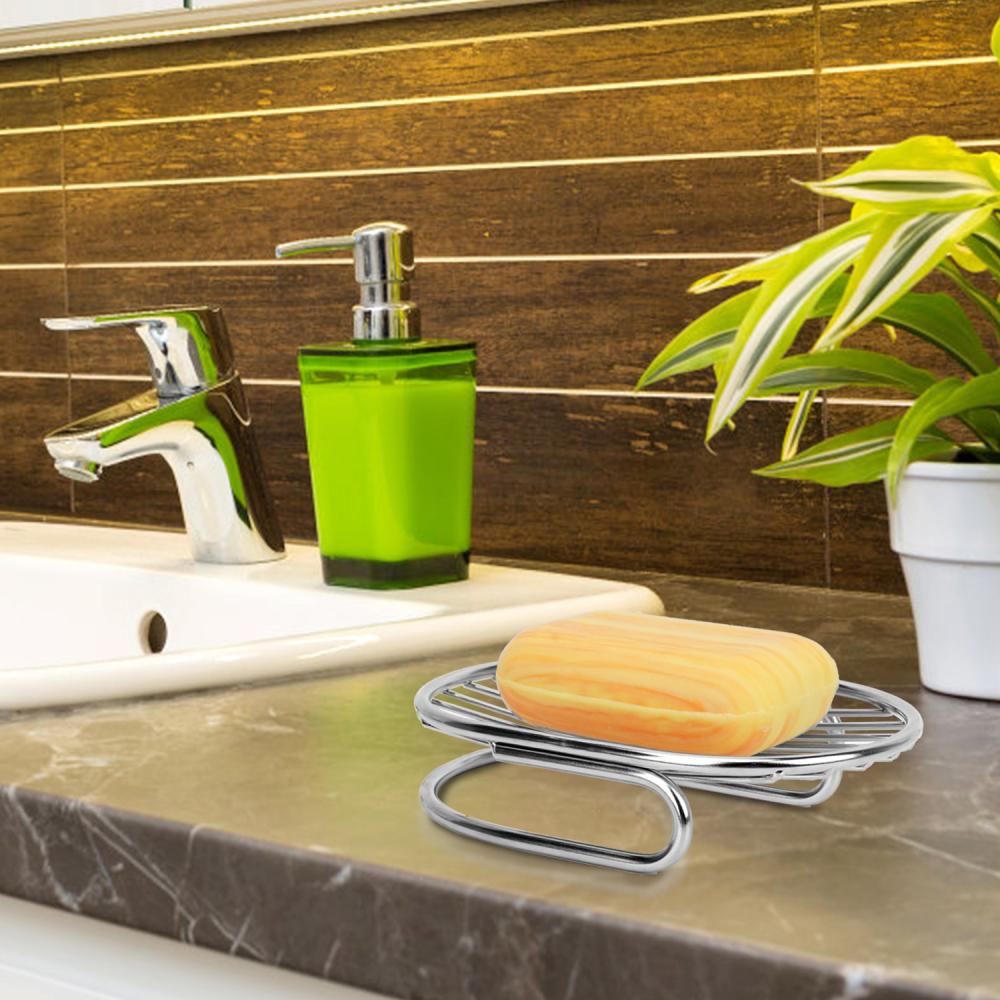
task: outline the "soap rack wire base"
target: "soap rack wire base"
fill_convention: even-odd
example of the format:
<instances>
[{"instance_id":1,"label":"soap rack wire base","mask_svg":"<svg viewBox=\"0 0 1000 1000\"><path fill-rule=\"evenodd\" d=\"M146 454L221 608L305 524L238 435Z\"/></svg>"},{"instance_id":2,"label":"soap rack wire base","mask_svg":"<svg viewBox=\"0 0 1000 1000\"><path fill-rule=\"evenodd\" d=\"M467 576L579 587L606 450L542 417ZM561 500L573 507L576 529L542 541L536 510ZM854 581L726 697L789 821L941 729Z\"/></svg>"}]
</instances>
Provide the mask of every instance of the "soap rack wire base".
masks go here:
<instances>
[{"instance_id":1,"label":"soap rack wire base","mask_svg":"<svg viewBox=\"0 0 1000 1000\"><path fill-rule=\"evenodd\" d=\"M508 709L497 689L494 662L453 671L424 685L414 698L418 718L428 728L480 744L485 747L442 765L428 775L420 788L420 802L432 820L451 831L486 842L539 855L631 872L658 873L680 860L690 845L693 830L691 809L682 788L693 789L807 808L824 801L836 791L844 771L863 771L875 763L891 761L916 743L924 727L919 712L903 699L864 685L841 681L831 710L813 728L785 743L749 757L710 756L668 752L566 734L526 724ZM580 842L506 826L458 812L442 799L446 786L460 775L497 763L516 764L630 784L650 790L664 802L672 819L671 840L660 850L649 854Z\"/></svg>"}]
</instances>

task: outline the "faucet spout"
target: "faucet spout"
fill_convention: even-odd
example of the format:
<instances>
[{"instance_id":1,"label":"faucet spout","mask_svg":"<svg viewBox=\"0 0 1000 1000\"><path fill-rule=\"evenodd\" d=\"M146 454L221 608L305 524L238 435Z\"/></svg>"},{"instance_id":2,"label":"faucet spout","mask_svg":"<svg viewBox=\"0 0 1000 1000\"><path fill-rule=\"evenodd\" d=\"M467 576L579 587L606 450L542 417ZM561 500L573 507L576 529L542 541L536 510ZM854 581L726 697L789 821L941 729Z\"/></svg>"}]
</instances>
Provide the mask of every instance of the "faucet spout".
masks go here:
<instances>
[{"instance_id":1,"label":"faucet spout","mask_svg":"<svg viewBox=\"0 0 1000 1000\"><path fill-rule=\"evenodd\" d=\"M57 471L66 478L83 483L92 483L98 480L103 470L102 466L95 463L76 458L62 458L55 460L54 464Z\"/></svg>"},{"instance_id":2,"label":"faucet spout","mask_svg":"<svg viewBox=\"0 0 1000 1000\"><path fill-rule=\"evenodd\" d=\"M266 484L248 406L238 373L230 369L197 390L178 395L176 380L171 380L169 394L153 389L67 424L46 436L45 445L59 473L75 481L93 483L100 478L103 468L146 455L160 455L171 468L176 482L193 556L198 561L236 564L262 562L283 557L284 545L273 502ZM148 321L145 312L123 315L121 325ZM219 310L212 310L215 335L224 330ZM189 322L203 310L184 308L184 319ZM46 322L56 329L92 328L55 324L61 321ZM158 323L168 310L155 310ZM217 353L228 354L228 340ZM105 316L99 325L113 325Z\"/></svg>"}]
</instances>

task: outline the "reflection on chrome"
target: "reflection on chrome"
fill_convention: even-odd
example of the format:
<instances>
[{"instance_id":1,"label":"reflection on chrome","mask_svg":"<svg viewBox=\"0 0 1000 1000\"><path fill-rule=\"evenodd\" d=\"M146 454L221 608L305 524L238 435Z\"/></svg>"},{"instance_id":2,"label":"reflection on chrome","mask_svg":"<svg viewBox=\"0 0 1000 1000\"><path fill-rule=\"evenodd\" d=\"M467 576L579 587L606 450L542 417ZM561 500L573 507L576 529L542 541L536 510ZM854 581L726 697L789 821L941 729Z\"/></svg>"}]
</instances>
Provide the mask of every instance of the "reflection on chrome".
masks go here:
<instances>
[{"instance_id":1,"label":"reflection on chrome","mask_svg":"<svg viewBox=\"0 0 1000 1000\"><path fill-rule=\"evenodd\" d=\"M213 307L168 307L103 316L75 317L42 320L50 330L77 331L125 327L134 331L146 346L154 388L57 429L45 437L45 444L60 474L80 482L96 482L104 467L148 455L161 455L175 476L193 557L202 562L234 564L254 563L281 558L284 552L282 534L264 475L243 386L233 364L232 349L221 310Z\"/></svg>"}]
</instances>

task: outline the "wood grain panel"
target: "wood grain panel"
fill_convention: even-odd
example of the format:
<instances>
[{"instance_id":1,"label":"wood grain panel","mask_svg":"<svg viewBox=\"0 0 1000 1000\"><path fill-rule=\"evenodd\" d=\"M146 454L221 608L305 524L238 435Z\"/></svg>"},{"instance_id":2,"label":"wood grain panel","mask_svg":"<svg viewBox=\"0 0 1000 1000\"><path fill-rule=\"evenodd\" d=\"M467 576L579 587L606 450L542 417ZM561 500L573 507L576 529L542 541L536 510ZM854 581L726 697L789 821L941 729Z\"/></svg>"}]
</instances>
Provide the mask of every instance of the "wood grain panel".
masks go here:
<instances>
[{"instance_id":1,"label":"wood grain panel","mask_svg":"<svg viewBox=\"0 0 1000 1000\"><path fill-rule=\"evenodd\" d=\"M69 515L70 511L70 483L56 473L42 442L45 433L67 421L67 386L65 380L37 380L14 378L4 379L0 385L0 434L4 442L4 459L0 466L0 509Z\"/></svg>"},{"instance_id":2,"label":"wood grain panel","mask_svg":"<svg viewBox=\"0 0 1000 1000\"><path fill-rule=\"evenodd\" d=\"M64 272L45 270L0 270L0 298L4 302L0 315L0 370L56 372L65 373L68 369L65 334L44 330L39 321L42 316L60 316L65 312ZM4 391L6 383L0 383L0 392Z\"/></svg>"},{"instance_id":3,"label":"wood grain panel","mask_svg":"<svg viewBox=\"0 0 1000 1000\"><path fill-rule=\"evenodd\" d=\"M695 297L684 291L694 279L725 261L602 262L420 265L413 291L421 306L427 336L475 339L479 348L480 384L630 389L647 364L673 335L723 294ZM241 371L248 377L297 379L295 349L304 343L349 337L350 308L357 296L350 267L291 267L134 269L69 271L71 313L119 311L166 302L207 302L224 306ZM71 336L72 363L74 372L137 374L147 372L146 357L136 337L123 333L106 331ZM712 380L704 373L691 373L662 386L673 390L707 390Z\"/></svg>"},{"instance_id":4,"label":"wood grain panel","mask_svg":"<svg viewBox=\"0 0 1000 1000\"><path fill-rule=\"evenodd\" d=\"M821 65L861 65L898 61L989 55L991 30L998 14L996 4L979 0L927 0L909 9L891 6L840 9L835 5L822 7L819 18Z\"/></svg>"},{"instance_id":5,"label":"wood grain panel","mask_svg":"<svg viewBox=\"0 0 1000 1000\"><path fill-rule=\"evenodd\" d=\"M0 195L0 262L9 264L46 263L57 263L63 260L65 252L63 225L63 197L59 191L27 191Z\"/></svg>"},{"instance_id":6,"label":"wood grain panel","mask_svg":"<svg viewBox=\"0 0 1000 1000\"><path fill-rule=\"evenodd\" d=\"M30 86L0 87L0 129L42 126L56 124L60 121L61 106L58 84L39 84Z\"/></svg>"},{"instance_id":7,"label":"wood grain panel","mask_svg":"<svg viewBox=\"0 0 1000 1000\"><path fill-rule=\"evenodd\" d=\"M822 75L820 79L820 123L824 146L871 145L896 142L917 134L946 134L957 140L995 138L998 131L996 109L1000 109L1000 71L995 63Z\"/></svg>"},{"instance_id":8,"label":"wood grain panel","mask_svg":"<svg viewBox=\"0 0 1000 1000\"><path fill-rule=\"evenodd\" d=\"M71 53L62 58L66 76L105 73L111 71L155 70L173 66L264 57L295 53L390 45L408 45L416 41L436 41L487 35L569 28L613 22L644 21L661 18L710 18L741 11L772 11L807 6L800 0L668 0L567 0L555 3L531 4L421 17L319 27L302 30L191 41L102 52Z\"/></svg>"},{"instance_id":9,"label":"wood grain panel","mask_svg":"<svg viewBox=\"0 0 1000 1000\"><path fill-rule=\"evenodd\" d=\"M717 158L508 170L480 170L156 187L157 180L563 159L815 148L815 80L810 76L424 104L70 131L65 137L66 177L73 185L152 181L151 187L69 191L65 250L71 263L173 261L173 266L69 269L66 274L69 311L108 311L178 300L217 302L226 307L242 372L249 378L296 379L295 348L304 342L345 337L356 292L349 267L335 265L206 266L210 262L268 258L277 241L344 229L387 215L413 225L421 257L754 252L785 244L813 231L816 203L789 180L814 176L814 155ZM530 390L479 394L474 548L482 554L813 584L827 579L824 489L751 477L749 470L775 457L789 408L777 403L750 403L711 455L702 444L707 400L533 392L532 387L626 390L667 339L714 301L685 295L692 279L727 264L725 259L421 263L415 284L429 336L475 338L480 347L480 382ZM62 92L75 122L536 88L813 67L812 13L801 0L570 0L451 15L65 56L64 74L127 74L65 83ZM78 516L179 526L177 489L163 460L151 459L108 469L98 484L73 488L56 478L37 440L67 416L67 388L77 417L145 388L146 362L137 338L117 330L71 339L73 371L140 374L138 381L23 382L33 402L0 409L21 442L32 438L5 506L71 505ZM287 537L311 539L315 533L298 388L254 385L248 388L265 462ZM61 272L22 272L8 334L0 328L0 365L32 365L55 341L17 336L56 300ZM59 203L24 193L0 199L0 261L39 252L50 230L62 237ZM60 141L53 135L0 137L0 186L60 183ZM700 18L696 23L254 64L247 59L661 19ZM1 107L13 121L42 121L51 88L22 88ZM696 373L665 388L704 391L710 381ZM217 69L170 70L216 60L241 64Z\"/></svg>"},{"instance_id":10,"label":"wood grain panel","mask_svg":"<svg viewBox=\"0 0 1000 1000\"><path fill-rule=\"evenodd\" d=\"M379 168L449 163L675 153L808 146L815 137L813 80L806 78L737 81L724 85L696 85L369 109L233 120L218 120L91 130L74 133L65 150L67 182L73 183L360 168Z\"/></svg>"},{"instance_id":11,"label":"wood grain panel","mask_svg":"<svg viewBox=\"0 0 1000 1000\"><path fill-rule=\"evenodd\" d=\"M905 585L898 558L891 550L889 543L888 518L884 488L881 483L829 489L831 584L835 587L893 593L905 593ZM829 434L836 434L899 415L899 409L875 406L864 407L830 405L828 409Z\"/></svg>"},{"instance_id":12,"label":"wood grain panel","mask_svg":"<svg viewBox=\"0 0 1000 1000\"><path fill-rule=\"evenodd\" d=\"M825 574L821 490L752 478L748 470L766 458L760 440L778 440L785 408L767 403L750 405L741 435L722 442L716 457L705 450L700 437L707 410L704 403L484 394L479 398L473 551L485 554L821 585ZM251 387L251 396L263 457L287 537L310 539L314 532L298 392L294 389ZM77 490L76 511L83 516L162 524L178 524L179 511L173 481L165 464L150 461L107 469L101 483ZM74 388L74 404L95 408L117 398L121 385L90 383Z\"/></svg>"},{"instance_id":13,"label":"wood grain panel","mask_svg":"<svg viewBox=\"0 0 1000 1000\"><path fill-rule=\"evenodd\" d=\"M59 75L59 62L56 56L44 56L30 58L8 59L0 59L0 86L25 82L44 80L57 80Z\"/></svg>"},{"instance_id":14,"label":"wood grain panel","mask_svg":"<svg viewBox=\"0 0 1000 1000\"><path fill-rule=\"evenodd\" d=\"M704 251L762 252L806 236L815 226L814 196L792 182L815 175L815 156L803 156L762 157L529 169L449 172L400 176L298 180L236 184L70 191L67 197L69 261L75 262L133 260L257 260L270 258L277 242L326 230L348 231L391 210L392 217L414 228L418 256L695 252Z\"/></svg>"},{"instance_id":15,"label":"wood grain panel","mask_svg":"<svg viewBox=\"0 0 1000 1000\"><path fill-rule=\"evenodd\" d=\"M742 411L737 434L720 437L715 456L704 447L702 437L708 406L706 401L603 399L590 397L482 395L478 410L474 550L497 555L774 581L822 585L825 578L822 489L755 478L749 471L769 459L780 441L787 408L775 403L751 403Z\"/></svg>"},{"instance_id":16,"label":"wood grain panel","mask_svg":"<svg viewBox=\"0 0 1000 1000\"><path fill-rule=\"evenodd\" d=\"M74 123L329 103L393 99L440 94L454 94L712 74L766 71L811 68L813 60L813 20L811 14L722 21L711 24L686 23L574 35L515 38L485 43L475 42L445 47L362 53L318 60L215 67L178 74L161 74L69 82L65 89L66 121ZM366 33L362 30L354 34L354 45L366 46ZM535 24L547 24L544 10L538 8ZM611 21L620 19L610 10Z\"/></svg>"},{"instance_id":17,"label":"wood grain panel","mask_svg":"<svg viewBox=\"0 0 1000 1000\"><path fill-rule=\"evenodd\" d=\"M60 165L61 147L59 133L48 132L8 135L0 135L0 188L11 186L56 185L61 184L61 172Z\"/></svg>"}]
</instances>

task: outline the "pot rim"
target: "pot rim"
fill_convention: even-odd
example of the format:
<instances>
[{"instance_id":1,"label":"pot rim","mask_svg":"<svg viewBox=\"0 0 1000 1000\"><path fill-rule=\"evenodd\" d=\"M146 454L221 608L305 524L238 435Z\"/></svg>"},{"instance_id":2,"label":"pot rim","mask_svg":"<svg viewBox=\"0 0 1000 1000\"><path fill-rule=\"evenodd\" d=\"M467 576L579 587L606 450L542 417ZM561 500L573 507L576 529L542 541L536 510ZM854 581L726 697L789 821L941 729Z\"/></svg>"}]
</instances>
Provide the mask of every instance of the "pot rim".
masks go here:
<instances>
[{"instance_id":1,"label":"pot rim","mask_svg":"<svg viewBox=\"0 0 1000 1000\"><path fill-rule=\"evenodd\" d=\"M973 481L1000 481L1000 464L925 460L909 463L904 474L904 479L911 479Z\"/></svg>"}]
</instances>

